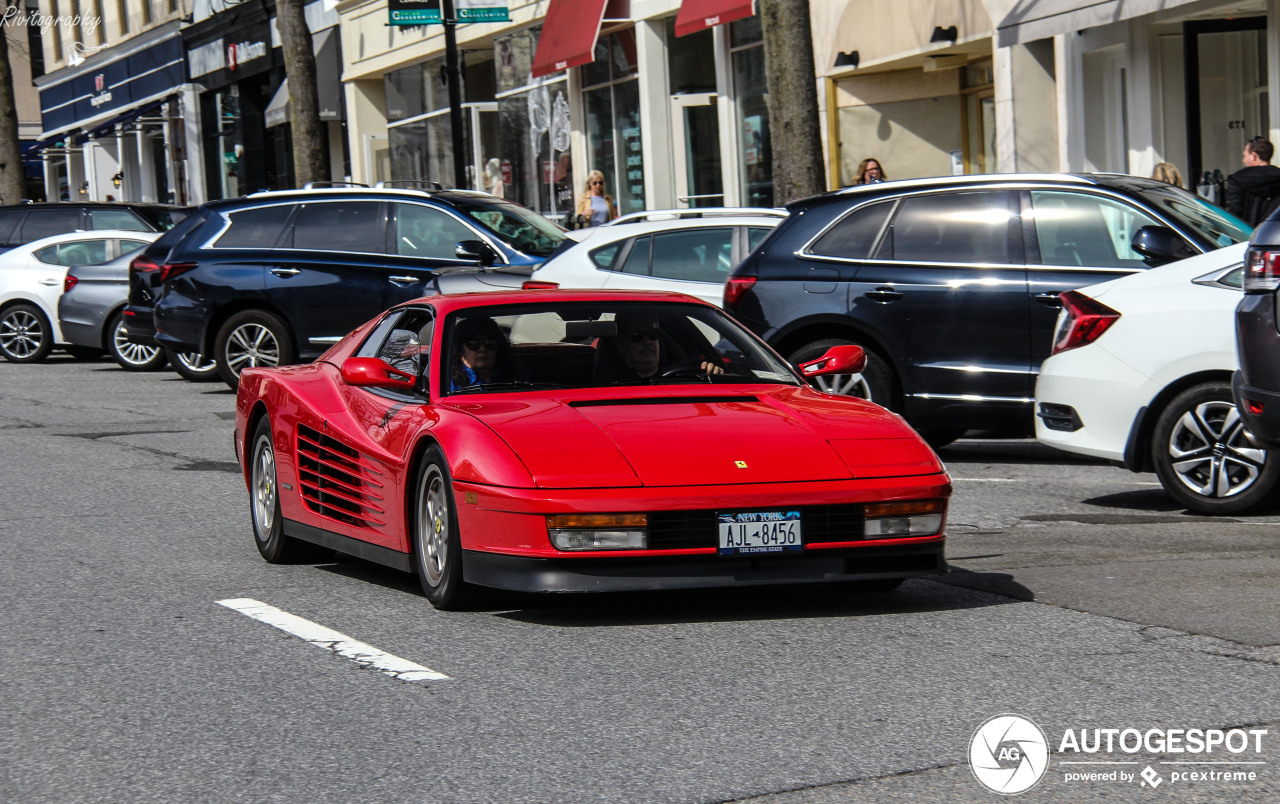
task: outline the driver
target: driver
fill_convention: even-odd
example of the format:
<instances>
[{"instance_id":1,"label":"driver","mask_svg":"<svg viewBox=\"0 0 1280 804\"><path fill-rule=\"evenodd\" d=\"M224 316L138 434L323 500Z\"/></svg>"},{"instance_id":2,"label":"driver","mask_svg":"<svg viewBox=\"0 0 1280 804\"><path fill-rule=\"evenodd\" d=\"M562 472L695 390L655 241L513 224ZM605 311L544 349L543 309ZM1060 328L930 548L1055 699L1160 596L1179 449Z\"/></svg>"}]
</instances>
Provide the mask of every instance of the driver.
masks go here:
<instances>
[{"instance_id":1,"label":"driver","mask_svg":"<svg viewBox=\"0 0 1280 804\"><path fill-rule=\"evenodd\" d=\"M623 311L616 316L617 336L612 340L628 375L633 378L651 378L672 367L663 365L661 350L661 331L657 315L644 311ZM702 360L698 369L707 374L723 374L723 368L715 363Z\"/></svg>"}]
</instances>

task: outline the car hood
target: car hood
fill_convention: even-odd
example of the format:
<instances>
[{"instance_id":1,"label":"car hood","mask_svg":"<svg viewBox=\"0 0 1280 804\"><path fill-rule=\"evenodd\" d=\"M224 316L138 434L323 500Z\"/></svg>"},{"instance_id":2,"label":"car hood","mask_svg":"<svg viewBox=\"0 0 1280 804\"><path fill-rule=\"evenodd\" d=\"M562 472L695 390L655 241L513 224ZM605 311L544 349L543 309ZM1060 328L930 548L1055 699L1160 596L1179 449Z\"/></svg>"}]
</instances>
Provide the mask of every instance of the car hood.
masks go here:
<instances>
[{"instance_id":1,"label":"car hood","mask_svg":"<svg viewBox=\"0 0 1280 804\"><path fill-rule=\"evenodd\" d=\"M503 400L458 402L450 406L477 417L504 439L529 470L539 488L664 487L796 482L933 474L944 471L936 456L900 418L870 403L790 387L756 386L749 392L717 388L679 386L629 389L622 393Z\"/></svg>"}]
</instances>

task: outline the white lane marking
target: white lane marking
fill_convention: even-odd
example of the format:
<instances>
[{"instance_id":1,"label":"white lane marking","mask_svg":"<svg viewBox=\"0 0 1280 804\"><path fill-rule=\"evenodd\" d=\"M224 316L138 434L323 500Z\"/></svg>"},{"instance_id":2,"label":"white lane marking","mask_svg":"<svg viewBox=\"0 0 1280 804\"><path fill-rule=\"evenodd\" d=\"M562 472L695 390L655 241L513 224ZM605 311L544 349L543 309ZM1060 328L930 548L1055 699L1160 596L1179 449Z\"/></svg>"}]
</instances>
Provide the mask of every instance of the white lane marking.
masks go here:
<instances>
[{"instance_id":1,"label":"white lane marking","mask_svg":"<svg viewBox=\"0 0 1280 804\"><path fill-rule=\"evenodd\" d=\"M334 652L363 666L370 667L396 679L409 682L439 680L449 680L449 676L385 652L364 643L352 639L346 635L256 600L240 598L215 601L219 604L296 636L318 647Z\"/></svg>"}]
</instances>

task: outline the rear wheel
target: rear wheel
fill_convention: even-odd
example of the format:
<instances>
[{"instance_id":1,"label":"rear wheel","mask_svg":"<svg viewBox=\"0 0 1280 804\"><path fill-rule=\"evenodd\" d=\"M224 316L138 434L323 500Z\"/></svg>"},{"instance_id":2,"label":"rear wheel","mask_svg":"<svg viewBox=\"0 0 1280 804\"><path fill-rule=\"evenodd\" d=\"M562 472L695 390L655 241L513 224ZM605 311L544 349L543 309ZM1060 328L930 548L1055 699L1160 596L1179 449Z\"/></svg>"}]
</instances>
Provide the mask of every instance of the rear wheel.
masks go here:
<instances>
[{"instance_id":1,"label":"rear wheel","mask_svg":"<svg viewBox=\"0 0 1280 804\"><path fill-rule=\"evenodd\" d=\"M31 363L45 361L53 346L53 337L50 322L39 308L31 304L21 303L8 307L0 316L0 353L7 361L15 363Z\"/></svg>"},{"instance_id":2,"label":"rear wheel","mask_svg":"<svg viewBox=\"0 0 1280 804\"><path fill-rule=\"evenodd\" d=\"M464 582L460 535L453 499L453 489L443 454L438 447L432 446L425 455L417 473L411 513L414 565L425 595L438 610L458 610L472 605L479 595L476 588Z\"/></svg>"},{"instance_id":3,"label":"rear wheel","mask_svg":"<svg viewBox=\"0 0 1280 804\"><path fill-rule=\"evenodd\" d=\"M1231 387L1225 382L1207 382L1190 388L1175 396L1158 416L1152 435L1152 459L1158 476L1166 491L1189 510L1204 514L1229 515L1249 512L1274 501L1274 494L1280 478L1280 458L1259 447L1247 431L1232 398Z\"/></svg>"},{"instance_id":4,"label":"rear wheel","mask_svg":"<svg viewBox=\"0 0 1280 804\"><path fill-rule=\"evenodd\" d=\"M249 449L251 518L257 547L263 558L270 563L282 564L321 560L326 557L326 551L322 548L284 535L274 448L269 418L264 415L256 425Z\"/></svg>"},{"instance_id":5,"label":"rear wheel","mask_svg":"<svg viewBox=\"0 0 1280 804\"><path fill-rule=\"evenodd\" d=\"M902 409L896 389L896 380L892 369L884 358L864 346L867 361L865 370L859 374L840 374L812 378L811 382L816 389L827 393L854 396L868 400L895 411ZM809 344L793 352L788 359L794 365L819 358L833 346L850 345L856 342L844 339L824 339Z\"/></svg>"},{"instance_id":6,"label":"rear wheel","mask_svg":"<svg viewBox=\"0 0 1280 804\"><path fill-rule=\"evenodd\" d=\"M168 361L163 350L157 347L133 343L128 340L128 330L122 313L116 312L108 326L108 346L112 357L119 366L125 370L138 372L159 370L165 366Z\"/></svg>"},{"instance_id":7,"label":"rear wheel","mask_svg":"<svg viewBox=\"0 0 1280 804\"><path fill-rule=\"evenodd\" d=\"M220 379L216 362L198 353L178 353L165 348L165 354L172 369L183 378L193 382L209 382Z\"/></svg>"},{"instance_id":8,"label":"rear wheel","mask_svg":"<svg viewBox=\"0 0 1280 804\"><path fill-rule=\"evenodd\" d=\"M294 359L294 348L292 339L285 324L275 315L262 310L249 310L234 315L223 324L216 337L214 355L221 378L233 389L237 388L241 370L252 367L272 367L291 364Z\"/></svg>"}]
</instances>

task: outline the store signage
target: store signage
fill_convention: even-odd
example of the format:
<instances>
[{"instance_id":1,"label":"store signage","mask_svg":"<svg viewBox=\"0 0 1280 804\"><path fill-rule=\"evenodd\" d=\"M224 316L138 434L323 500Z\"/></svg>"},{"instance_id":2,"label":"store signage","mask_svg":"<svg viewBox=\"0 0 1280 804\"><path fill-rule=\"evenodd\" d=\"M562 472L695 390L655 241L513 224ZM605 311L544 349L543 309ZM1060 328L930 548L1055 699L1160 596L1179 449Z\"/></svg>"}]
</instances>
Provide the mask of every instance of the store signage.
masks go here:
<instances>
[{"instance_id":1,"label":"store signage","mask_svg":"<svg viewBox=\"0 0 1280 804\"><path fill-rule=\"evenodd\" d=\"M389 24L394 25L443 24L442 0L388 0ZM485 22L503 22L510 21L509 11L506 0L453 0L458 23Z\"/></svg>"},{"instance_id":2,"label":"store signage","mask_svg":"<svg viewBox=\"0 0 1280 804\"><path fill-rule=\"evenodd\" d=\"M111 102L113 98L112 93L106 89L106 78L105 74L99 73L94 78L94 93L91 97L89 102L92 107L96 108Z\"/></svg>"},{"instance_id":3,"label":"store signage","mask_svg":"<svg viewBox=\"0 0 1280 804\"><path fill-rule=\"evenodd\" d=\"M246 41L227 45L226 68L231 71L236 70L238 65L266 56L268 52L266 43L261 41L253 42Z\"/></svg>"}]
</instances>

